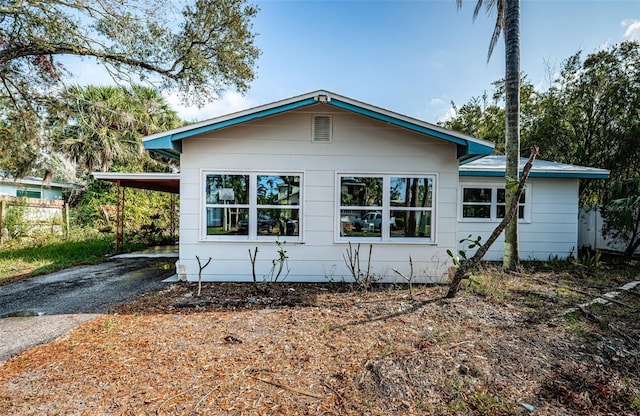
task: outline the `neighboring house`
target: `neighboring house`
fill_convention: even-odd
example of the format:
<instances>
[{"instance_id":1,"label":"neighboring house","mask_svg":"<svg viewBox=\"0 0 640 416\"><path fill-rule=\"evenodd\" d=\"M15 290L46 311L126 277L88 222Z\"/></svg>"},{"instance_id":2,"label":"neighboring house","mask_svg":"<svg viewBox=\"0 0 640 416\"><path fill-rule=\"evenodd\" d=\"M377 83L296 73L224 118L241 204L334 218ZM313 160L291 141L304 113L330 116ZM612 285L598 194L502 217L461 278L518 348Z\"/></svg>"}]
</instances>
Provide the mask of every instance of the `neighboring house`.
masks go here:
<instances>
[{"instance_id":1,"label":"neighboring house","mask_svg":"<svg viewBox=\"0 0 640 416\"><path fill-rule=\"evenodd\" d=\"M32 231L43 225L49 226L54 223L62 224L65 217L64 210L63 190L77 188L76 184L52 180L48 181L34 177L18 178L6 171L0 171L0 231L3 237L12 233L6 228L10 226L4 222L8 211L18 206L24 213L24 219Z\"/></svg>"},{"instance_id":2,"label":"neighboring house","mask_svg":"<svg viewBox=\"0 0 640 416\"><path fill-rule=\"evenodd\" d=\"M17 178L7 171L0 171L0 196L19 197L23 197L49 201L54 200L63 201L63 190L77 188L75 184L53 180L46 183L43 179L34 177Z\"/></svg>"},{"instance_id":3,"label":"neighboring house","mask_svg":"<svg viewBox=\"0 0 640 416\"><path fill-rule=\"evenodd\" d=\"M576 256L579 248L579 179L606 179L610 175L608 170L536 160L531 170L519 208L519 242L520 258L524 260L547 260L551 258L566 258L571 255ZM479 235L484 242L504 215L505 210L504 195L504 175L506 162L504 156L488 156L460 166L460 175L458 215L458 237L460 241L471 235L473 240ZM485 255L484 260L502 260L503 234ZM520 159L520 167L524 167L527 159ZM461 244L459 249L465 249L469 244Z\"/></svg>"},{"instance_id":4,"label":"neighboring house","mask_svg":"<svg viewBox=\"0 0 640 416\"><path fill-rule=\"evenodd\" d=\"M318 91L153 135L144 139L144 148L180 160L180 235L178 275L197 281L199 269L196 255L205 262L210 256L213 262L202 271L202 279L212 281L252 281L250 253L258 249L255 270L258 280L268 274L279 255L277 242L284 243L289 269L287 280L320 282L352 280L345 260L350 244L353 251L359 246L360 268L388 281L401 280L393 269L408 275L411 257L418 281L445 281L451 262L446 250L457 251L460 236L485 232L497 220L501 190L499 174L488 168L472 171L477 159L491 155L494 144L326 91ZM527 191L527 199L553 199L552 192L570 192L565 203L545 207L557 223L576 215L566 229L575 245L577 213L577 178L538 178L534 177ZM531 223L547 217L545 211L537 211L538 203L526 201L523 207L524 221ZM557 236L541 232L538 238L552 242ZM525 245L527 254L547 256ZM491 255L498 258L501 249L498 243ZM478 172L479 176L464 176L466 171ZM469 215L482 216L480 221L472 221ZM564 256L569 250L563 245L559 254Z\"/></svg>"}]
</instances>

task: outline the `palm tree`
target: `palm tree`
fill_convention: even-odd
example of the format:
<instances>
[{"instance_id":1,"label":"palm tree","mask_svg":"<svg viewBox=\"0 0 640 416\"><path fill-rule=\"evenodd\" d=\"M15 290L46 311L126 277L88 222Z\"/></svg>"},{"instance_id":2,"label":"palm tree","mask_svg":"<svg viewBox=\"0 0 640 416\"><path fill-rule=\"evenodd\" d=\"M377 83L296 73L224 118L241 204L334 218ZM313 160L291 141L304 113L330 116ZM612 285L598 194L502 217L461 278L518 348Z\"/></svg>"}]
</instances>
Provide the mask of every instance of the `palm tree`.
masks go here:
<instances>
[{"instance_id":1,"label":"palm tree","mask_svg":"<svg viewBox=\"0 0 640 416\"><path fill-rule=\"evenodd\" d=\"M130 90L123 87L111 86L74 86L64 92L59 106L51 117L52 131L58 150L76 162L79 169L86 173L96 170L106 171L116 162L127 164L133 161L143 161L145 153L140 137L175 127L179 124L179 119L155 90L141 86L135 86Z\"/></svg>"},{"instance_id":2,"label":"palm tree","mask_svg":"<svg viewBox=\"0 0 640 416\"><path fill-rule=\"evenodd\" d=\"M520 148L520 130L519 125L520 103L519 93L520 89L520 33L519 29L520 13L520 0L477 0L473 15L474 21L484 4L487 12L497 11L497 19L489 47L487 61L490 57L502 31L504 31L505 45L505 81L506 99L505 103L506 125L505 151L506 157L505 183L506 187L506 206L510 206L518 179ZM516 215L509 223L505 230L505 236L503 265L505 269L512 270L517 266L519 258L518 235L518 219ZM457 7L462 8L462 0L456 0Z\"/></svg>"}]
</instances>

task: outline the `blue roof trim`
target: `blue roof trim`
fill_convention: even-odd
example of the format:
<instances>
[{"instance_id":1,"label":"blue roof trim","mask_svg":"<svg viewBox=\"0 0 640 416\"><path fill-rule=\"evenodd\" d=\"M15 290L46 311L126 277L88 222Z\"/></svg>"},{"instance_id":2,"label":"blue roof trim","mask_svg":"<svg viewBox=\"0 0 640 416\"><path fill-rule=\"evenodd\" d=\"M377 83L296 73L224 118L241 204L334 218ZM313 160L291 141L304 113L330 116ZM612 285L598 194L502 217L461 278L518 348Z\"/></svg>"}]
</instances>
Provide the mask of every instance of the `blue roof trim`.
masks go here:
<instances>
[{"instance_id":1,"label":"blue roof trim","mask_svg":"<svg viewBox=\"0 0 640 416\"><path fill-rule=\"evenodd\" d=\"M458 138L420 126L401 120L350 104L338 100L332 97L332 99L326 103L328 104L363 115L398 126L429 135L448 141L461 145L467 145L467 141L463 139Z\"/></svg>"},{"instance_id":2,"label":"blue roof trim","mask_svg":"<svg viewBox=\"0 0 640 416\"><path fill-rule=\"evenodd\" d=\"M172 135L172 141L178 140L199 134L216 130L240 124L257 119L267 117L314 104L318 103L313 97L308 99L288 104L278 107L268 109L254 113L205 126Z\"/></svg>"},{"instance_id":3,"label":"blue roof trim","mask_svg":"<svg viewBox=\"0 0 640 416\"><path fill-rule=\"evenodd\" d=\"M400 127L402 127L422 134L426 134L439 139L453 143L463 148L466 155L489 155L493 153L492 147L487 146L457 137L403 120L367 109L348 103L339 100L333 97L326 103L331 105L362 115Z\"/></svg>"},{"instance_id":4,"label":"blue roof trim","mask_svg":"<svg viewBox=\"0 0 640 416\"><path fill-rule=\"evenodd\" d=\"M607 179L610 174L602 173L574 172L530 172L529 178L564 178L587 179ZM473 177L505 177L505 172L488 171L460 171L458 176Z\"/></svg>"}]
</instances>

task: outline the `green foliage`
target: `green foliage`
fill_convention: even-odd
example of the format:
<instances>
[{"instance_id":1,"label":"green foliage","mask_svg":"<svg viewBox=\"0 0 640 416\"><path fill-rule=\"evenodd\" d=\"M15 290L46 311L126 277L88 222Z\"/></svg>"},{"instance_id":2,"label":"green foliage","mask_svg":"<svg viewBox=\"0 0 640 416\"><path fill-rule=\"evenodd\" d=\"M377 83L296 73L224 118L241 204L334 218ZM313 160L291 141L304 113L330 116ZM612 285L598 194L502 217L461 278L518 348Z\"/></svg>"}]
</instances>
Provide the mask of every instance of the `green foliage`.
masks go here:
<instances>
[{"instance_id":1,"label":"green foliage","mask_svg":"<svg viewBox=\"0 0 640 416\"><path fill-rule=\"evenodd\" d=\"M624 253L626 257L630 258L638 247L640 247L640 177L614 183L611 187L610 194L611 200L601 208L601 214L604 222L603 231L603 235L611 238L614 242L621 243L626 247Z\"/></svg>"},{"instance_id":2,"label":"green foliage","mask_svg":"<svg viewBox=\"0 0 640 416\"><path fill-rule=\"evenodd\" d=\"M480 235L473 239L471 233L465 238L460 240L459 243L462 244L468 244L466 248L458 251L457 255L454 255L452 251L449 249L446 250L447 255L451 258L453 264L456 269L459 269L463 266L464 262L468 260L466 250L471 250L482 246L481 242L482 238ZM470 270L470 275L463 277L468 280L472 283L477 283L474 278L474 271Z\"/></svg>"},{"instance_id":3,"label":"green foliage","mask_svg":"<svg viewBox=\"0 0 640 416\"><path fill-rule=\"evenodd\" d=\"M581 52L577 53L563 62L557 76L546 91L536 91L525 75L521 75L520 102L520 123L522 149L537 145L540 149L540 158L565 163L603 168L611 171L611 182L619 182L625 179L640 176L640 147L637 142L640 135L640 67L640 42L623 42L590 54L583 59ZM496 152L504 152L505 123L504 106L505 88L504 79L493 83L493 91L474 98L459 108L454 105L455 117L441 124L445 127L496 143ZM581 202L597 204L609 200L607 182L600 180L580 180Z\"/></svg>"},{"instance_id":4,"label":"green foliage","mask_svg":"<svg viewBox=\"0 0 640 416\"><path fill-rule=\"evenodd\" d=\"M57 102L49 107L49 116L47 126L52 143L53 150L59 151L78 165L78 173L81 177L95 170L108 171L114 164L127 166L137 172L149 157L143 147L141 137L176 127L181 123L177 114L169 108L164 99L156 90L134 84L130 89L119 86L86 87L74 86L65 90Z\"/></svg>"},{"instance_id":5,"label":"green foliage","mask_svg":"<svg viewBox=\"0 0 640 416\"><path fill-rule=\"evenodd\" d=\"M112 251L112 237L107 235L97 233L91 230L81 229L74 229L71 233L72 237L66 240L58 236L48 235L26 241L15 240L3 246L0 252L0 285L24 277L28 277L47 273L65 268L83 264L93 264L107 260Z\"/></svg>"},{"instance_id":6,"label":"green foliage","mask_svg":"<svg viewBox=\"0 0 640 416\"><path fill-rule=\"evenodd\" d=\"M70 71L61 64L60 57L76 57L92 59L108 71L110 76L123 84L130 84L133 79L152 83L164 92L179 92L186 103L202 103L218 98L221 92L233 88L244 93L255 76L254 67L260 52L255 45L251 21L257 14L258 9L242 0L218 1L192 0L180 3L143 0L106 0L98 2L35 1L21 2L4 2L0 10L0 38L3 44L0 54L0 106L8 109L10 126L4 131L0 129L0 153L5 161L18 160L16 164L23 172L32 161L28 155L37 155L48 146L41 133L46 109L57 99L55 91L61 90Z\"/></svg>"},{"instance_id":7,"label":"green foliage","mask_svg":"<svg viewBox=\"0 0 640 416\"><path fill-rule=\"evenodd\" d=\"M26 201L21 200L21 203L15 204L11 204L7 206L3 224L7 231L8 237L11 239L17 239L26 235L29 229L29 226L25 220L26 208L27 208ZM4 230L0 230L0 232L4 232Z\"/></svg>"},{"instance_id":8,"label":"green foliage","mask_svg":"<svg viewBox=\"0 0 640 416\"><path fill-rule=\"evenodd\" d=\"M172 201L172 194L127 188L124 190L125 200L124 220L125 228L125 233L128 242L144 246L172 242L173 236L169 235L171 229ZM115 185L107 182L90 180L87 185L87 190L78 198L78 202L73 211L73 219L76 226L83 227L91 227L97 230L109 230L115 228L115 218L111 218L109 224L101 206L108 206L115 207L117 203L117 189ZM174 212L176 222L177 220L177 204Z\"/></svg>"}]
</instances>

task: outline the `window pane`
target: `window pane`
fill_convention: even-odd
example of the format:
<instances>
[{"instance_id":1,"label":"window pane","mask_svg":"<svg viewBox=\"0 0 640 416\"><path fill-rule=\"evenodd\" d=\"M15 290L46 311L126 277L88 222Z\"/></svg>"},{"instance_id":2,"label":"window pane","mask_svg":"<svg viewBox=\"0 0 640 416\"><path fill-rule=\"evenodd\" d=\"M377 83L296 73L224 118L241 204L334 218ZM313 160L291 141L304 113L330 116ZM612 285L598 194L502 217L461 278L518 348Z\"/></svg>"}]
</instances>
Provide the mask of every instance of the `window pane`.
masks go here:
<instances>
[{"instance_id":1,"label":"window pane","mask_svg":"<svg viewBox=\"0 0 640 416\"><path fill-rule=\"evenodd\" d=\"M340 213L341 231L341 236L362 237L380 237L381 235L382 211L352 210L346 210L342 209Z\"/></svg>"},{"instance_id":2,"label":"window pane","mask_svg":"<svg viewBox=\"0 0 640 416\"><path fill-rule=\"evenodd\" d=\"M405 210L400 211L392 210L390 212L391 216L390 221L391 233L391 237L431 238L431 211L425 211L413 210L409 211Z\"/></svg>"},{"instance_id":3,"label":"window pane","mask_svg":"<svg viewBox=\"0 0 640 416\"><path fill-rule=\"evenodd\" d=\"M482 202L491 203L491 196L492 192L491 188L463 188L463 202Z\"/></svg>"},{"instance_id":4,"label":"window pane","mask_svg":"<svg viewBox=\"0 0 640 416\"><path fill-rule=\"evenodd\" d=\"M380 177L341 177L341 205L346 206L382 206L382 197L383 179Z\"/></svg>"},{"instance_id":5,"label":"window pane","mask_svg":"<svg viewBox=\"0 0 640 416\"><path fill-rule=\"evenodd\" d=\"M207 235L248 235L248 224L249 210L245 208L212 208L208 207L206 211L207 231Z\"/></svg>"},{"instance_id":6,"label":"window pane","mask_svg":"<svg viewBox=\"0 0 640 416\"><path fill-rule=\"evenodd\" d=\"M249 186L249 175L229 175L207 174L206 179L206 203L211 204L221 204L225 203L238 204L249 204L248 192Z\"/></svg>"},{"instance_id":7,"label":"window pane","mask_svg":"<svg viewBox=\"0 0 640 416\"><path fill-rule=\"evenodd\" d=\"M491 218L491 209L490 205L463 205L463 218Z\"/></svg>"},{"instance_id":8,"label":"window pane","mask_svg":"<svg viewBox=\"0 0 640 416\"><path fill-rule=\"evenodd\" d=\"M258 235L287 236L299 236L299 209L258 209L257 212Z\"/></svg>"},{"instance_id":9,"label":"window pane","mask_svg":"<svg viewBox=\"0 0 640 416\"><path fill-rule=\"evenodd\" d=\"M432 207L432 178L408 178L392 177L390 180L390 206L418 207Z\"/></svg>"},{"instance_id":10,"label":"window pane","mask_svg":"<svg viewBox=\"0 0 640 416\"><path fill-rule=\"evenodd\" d=\"M259 175L257 177L257 203L260 205L299 205L300 180L300 176Z\"/></svg>"},{"instance_id":11,"label":"window pane","mask_svg":"<svg viewBox=\"0 0 640 416\"><path fill-rule=\"evenodd\" d=\"M501 203L504 204L505 202L506 194L505 189L497 189L497 203ZM526 189L523 189L523 191L521 195L519 203L524 203L526 199Z\"/></svg>"},{"instance_id":12,"label":"window pane","mask_svg":"<svg viewBox=\"0 0 640 416\"><path fill-rule=\"evenodd\" d=\"M506 209L504 204L502 205L498 205L497 208L497 218L504 218ZM520 205L518 209L518 218L520 219L524 219L524 206Z\"/></svg>"}]
</instances>

